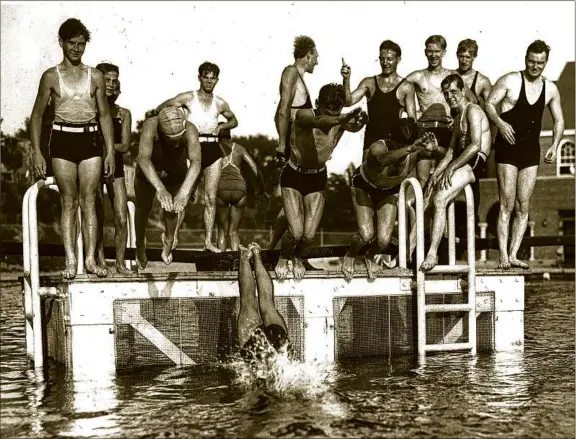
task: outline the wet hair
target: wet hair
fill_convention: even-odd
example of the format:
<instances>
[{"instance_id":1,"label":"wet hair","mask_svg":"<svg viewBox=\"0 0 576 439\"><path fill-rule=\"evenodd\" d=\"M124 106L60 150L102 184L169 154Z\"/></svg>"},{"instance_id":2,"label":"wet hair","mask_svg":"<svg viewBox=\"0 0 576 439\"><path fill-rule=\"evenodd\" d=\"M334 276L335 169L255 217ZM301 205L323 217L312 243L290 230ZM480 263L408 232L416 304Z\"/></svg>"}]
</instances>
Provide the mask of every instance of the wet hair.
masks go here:
<instances>
[{"instance_id":1,"label":"wet hair","mask_svg":"<svg viewBox=\"0 0 576 439\"><path fill-rule=\"evenodd\" d=\"M396 43L390 40L385 40L380 44L379 51L386 50L390 50L395 52L398 57L401 57L401 50L400 46Z\"/></svg>"},{"instance_id":2,"label":"wet hair","mask_svg":"<svg viewBox=\"0 0 576 439\"><path fill-rule=\"evenodd\" d=\"M67 41L73 38L80 36L84 36L86 42L90 42L90 33L85 26L81 21L75 18L68 18L60 27L58 33L59 38L63 41Z\"/></svg>"},{"instance_id":3,"label":"wet hair","mask_svg":"<svg viewBox=\"0 0 576 439\"><path fill-rule=\"evenodd\" d=\"M304 57L311 51L316 47L315 43L312 38L302 35L296 37L294 41L294 49L293 53L295 59L299 59Z\"/></svg>"},{"instance_id":4,"label":"wet hair","mask_svg":"<svg viewBox=\"0 0 576 439\"><path fill-rule=\"evenodd\" d=\"M457 87L461 90L464 90L464 82L462 78L459 74L454 73L447 76L442 80L441 84L441 88L443 88L446 86L450 87L450 84L455 83Z\"/></svg>"},{"instance_id":5,"label":"wet hair","mask_svg":"<svg viewBox=\"0 0 576 439\"><path fill-rule=\"evenodd\" d=\"M320 106L328 108L343 107L345 100L345 92L343 86L339 84L334 83L330 83L323 86L320 90L318 100L318 106Z\"/></svg>"},{"instance_id":6,"label":"wet hair","mask_svg":"<svg viewBox=\"0 0 576 439\"><path fill-rule=\"evenodd\" d=\"M111 63L106 61L103 61L96 66L96 69L102 72L104 75L109 72L115 72L119 75L119 67L114 64Z\"/></svg>"},{"instance_id":7,"label":"wet hair","mask_svg":"<svg viewBox=\"0 0 576 439\"><path fill-rule=\"evenodd\" d=\"M546 60L548 61L551 48L542 40L536 40L528 46L526 53L526 57L528 57L528 54L531 53L539 54L540 53L546 53Z\"/></svg>"},{"instance_id":8,"label":"wet hair","mask_svg":"<svg viewBox=\"0 0 576 439\"><path fill-rule=\"evenodd\" d=\"M219 76L220 71L219 67L215 64L210 62L203 62L199 67L198 72L200 76L202 76L206 73L213 73L216 78L220 77Z\"/></svg>"},{"instance_id":9,"label":"wet hair","mask_svg":"<svg viewBox=\"0 0 576 439\"><path fill-rule=\"evenodd\" d=\"M457 50L457 55L465 52L468 51L476 57L478 54L478 46L476 41L471 39L466 39L461 41L458 45Z\"/></svg>"},{"instance_id":10,"label":"wet hair","mask_svg":"<svg viewBox=\"0 0 576 439\"><path fill-rule=\"evenodd\" d=\"M444 37L440 35L431 35L425 42L425 47L429 45L430 44L438 44L441 46L442 50L446 50L447 45L446 41Z\"/></svg>"},{"instance_id":11,"label":"wet hair","mask_svg":"<svg viewBox=\"0 0 576 439\"><path fill-rule=\"evenodd\" d=\"M418 137L418 126L416 122L413 118L402 118L394 122L391 129L392 150L402 146L414 144Z\"/></svg>"}]
</instances>

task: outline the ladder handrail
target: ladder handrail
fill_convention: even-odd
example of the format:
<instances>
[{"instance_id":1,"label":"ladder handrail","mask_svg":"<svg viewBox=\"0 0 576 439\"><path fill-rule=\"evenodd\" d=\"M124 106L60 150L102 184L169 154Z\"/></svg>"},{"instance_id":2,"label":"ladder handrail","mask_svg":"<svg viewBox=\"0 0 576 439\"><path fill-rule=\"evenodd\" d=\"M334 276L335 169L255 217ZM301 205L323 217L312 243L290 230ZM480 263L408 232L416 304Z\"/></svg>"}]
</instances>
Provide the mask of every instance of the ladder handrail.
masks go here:
<instances>
[{"instance_id":1,"label":"ladder handrail","mask_svg":"<svg viewBox=\"0 0 576 439\"><path fill-rule=\"evenodd\" d=\"M476 356L477 350L476 323L476 266L475 243L475 212L473 191L470 184L465 186L464 190L466 199L467 219L467 242L468 264L468 302L471 307L469 314L468 335L471 346L471 354Z\"/></svg>"},{"instance_id":2,"label":"ladder handrail","mask_svg":"<svg viewBox=\"0 0 576 439\"><path fill-rule=\"evenodd\" d=\"M30 296L31 302L32 318L34 369L42 369L44 365L43 334L41 308L41 301L39 293L39 265L38 242L37 211L37 198L38 194L41 189L55 184L54 177L49 177L45 180L39 180L29 188L25 194L23 204L23 253L28 257L24 259L24 270L29 269L29 297L26 293L27 283L25 279L25 302ZM28 346L26 351L31 351Z\"/></svg>"},{"instance_id":3,"label":"ladder handrail","mask_svg":"<svg viewBox=\"0 0 576 439\"><path fill-rule=\"evenodd\" d=\"M424 238L423 195L421 186L417 179L413 177L409 177L402 182L400 186L400 190L398 200L398 235L399 257L399 268L407 268L406 245L406 198L405 194L408 186L412 186L415 197L416 221L416 243L417 264L418 266L423 262L424 256Z\"/></svg>"}]
</instances>

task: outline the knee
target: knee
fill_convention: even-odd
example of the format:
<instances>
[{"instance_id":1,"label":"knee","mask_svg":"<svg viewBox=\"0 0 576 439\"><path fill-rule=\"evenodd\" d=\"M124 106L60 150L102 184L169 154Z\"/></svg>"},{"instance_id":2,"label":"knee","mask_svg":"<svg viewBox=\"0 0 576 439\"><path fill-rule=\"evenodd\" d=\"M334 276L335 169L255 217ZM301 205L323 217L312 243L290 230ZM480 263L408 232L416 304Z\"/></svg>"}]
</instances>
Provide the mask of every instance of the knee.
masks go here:
<instances>
[{"instance_id":1,"label":"knee","mask_svg":"<svg viewBox=\"0 0 576 439\"><path fill-rule=\"evenodd\" d=\"M63 194L62 193L61 198L62 209L71 210L73 210L77 208L79 203L78 196L77 194Z\"/></svg>"},{"instance_id":2,"label":"knee","mask_svg":"<svg viewBox=\"0 0 576 439\"><path fill-rule=\"evenodd\" d=\"M517 202L515 207L516 213L518 216L527 217L529 213L529 209L530 205L529 201L525 201L523 200Z\"/></svg>"},{"instance_id":3,"label":"knee","mask_svg":"<svg viewBox=\"0 0 576 439\"><path fill-rule=\"evenodd\" d=\"M289 231L294 241L298 241L302 240L304 236L303 229L299 227L295 228L291 227Z\"/></svg>"},{"instance_id":4,"label":"knee","mask_svg":"<svg viewBox=\"0 0 576 439\"><path fill-rule=\"evenodd\" d=\"M126 212L116 212L115 217L115 225L116 229L125 229L127 226L128 222L128 218Z\"/></svg>"},{"instance_id":5,"label":"knee","mask_svg":"<svg viewBox=\"0 0 576 439\"><path fill-rule=\"evenodd\" d=\"M358 231L358 235L362 243L365 244L371 241L373 237L373 233L374 234L372 229L368 227L360 227Z\"/></svg>"},{"instance_id":6,"label":"knee","mask_svg":"<svg viewBox=\"0 0 576 439\"><path fill-rule=\"evenodd\" d=\"M439 194L437 194L433 199L433 205L436 210L445 209L446 209L447 205L445 197L444 197Z\"/></svg>"},{"instance_id":7,"label":"knee","mask_svg":"<svg viewBox=\"0 0 576 439\"><path fill-rule=\"evenodd\" d=\"M216 193L207 192L206 194L205 192L205 202L206 206L210 207L214 207L216 206L216 202L217 196L216 198Z\"/></svg>"},{"instance_id":8,"label":"knee","mask_svg":"<svg viewBox=\"0 0 576 439\"><path fill-rule=\"evenodd\" d=\"M510 216L514 208L514 204L508 200L506 199L501 199L500 204L500 215L503 216Z\"/></svg>"}]
</instances>

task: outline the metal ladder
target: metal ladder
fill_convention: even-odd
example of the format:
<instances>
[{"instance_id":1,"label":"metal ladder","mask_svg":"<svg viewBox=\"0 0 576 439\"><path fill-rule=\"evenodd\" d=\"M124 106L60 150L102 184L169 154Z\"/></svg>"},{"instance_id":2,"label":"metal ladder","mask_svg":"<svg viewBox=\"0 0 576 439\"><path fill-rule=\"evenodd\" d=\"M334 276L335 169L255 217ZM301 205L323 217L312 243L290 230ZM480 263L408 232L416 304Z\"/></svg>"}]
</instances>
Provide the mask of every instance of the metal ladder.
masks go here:
<instances>
[{"instance_id":1,"label":"metal ladder","mask_svg":"<svg viewBox=\"0 0 576 439\"><path fill-rule=\"evenodd\" d=\"M34 368L38 370L44 367L44 339L42 323L42 312L41 301L42 297L54 296L58 295L54 287L40 287L39 270L38 227L37 212L37 197L40 190L44 188L49 188L58 191L54 177L49 177L45 180L40 180L30 186L23 197L22 212L23 271L23 281L24 285L23 294L25 325L26 353L29 359L34 362ZM80 209L78 209L78 236L76 245L77 269L77 274L84 274L84 253L81 229L81 216ZM127 239L127 248L135 248L135 239L134 216L135 207L133 202L128 201L129 217L129 231ZM131 261L126 261L128 266Z\"/></svg>"},{"instance_id":2,"label":"metal ladder","mask_svg":"<svg viewBox=\"0 0 576 439\"><path fill-rule=\"evenodd\" d=\"M467 220L467 244L468 264L456 265L455 238L455 224L454 201L447 206L448 239L449 261L448 265L437 265L431 270L425 273L419 269L424 259L424 210L422 189L417 179L408 177L401 185L398 204L399 244L399 267L407 269L406 248L406 191L411 185L415 196L416 224L416 269L417 295L417 323L418 356L421 361L425 361L426 352L441 351L470 350L472 355L477 353L476 332L476 290L475 285L476 271L474 222L474 205L472 188L468 184L464 189L466 198ZM462 343L426 344L426 317L428 313L453 313L456 312L467 312L469 341ZM434 281L425 279L433 274L468 274L468 302L463 304L426 304L426 284Z\"/></svg>"}]
</instances>

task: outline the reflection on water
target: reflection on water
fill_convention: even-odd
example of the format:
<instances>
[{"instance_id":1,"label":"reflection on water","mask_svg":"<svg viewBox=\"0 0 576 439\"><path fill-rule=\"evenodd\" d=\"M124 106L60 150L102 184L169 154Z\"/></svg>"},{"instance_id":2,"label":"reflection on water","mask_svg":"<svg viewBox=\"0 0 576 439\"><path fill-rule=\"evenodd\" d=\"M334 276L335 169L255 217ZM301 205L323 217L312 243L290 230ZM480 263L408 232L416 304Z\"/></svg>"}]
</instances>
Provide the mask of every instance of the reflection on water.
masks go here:
<instances>
[{"instance_id":1,"label":"reflection on water","mask_svg":"<svg viewBox=\"0 0 576 439\"><path fill-rule=\"evenodd\" d=\"M412 358L366 360L322 367L293 363L283 358L264 389L256 385L242 363L235 362L217 367L166 368L137 371L124 375L104 375L93 381L74 379L61 367L51 365L46 376L37 376L27 367L19 285L3 283L0 313L0 328L2 332L0 375L1 425L3 437L248 437L413 437L417 436L532 437L574 437L575 377L574 283L527 285L524 352L485 354L473 358L467 354L453 353L431 356L425 366L418 366Z\"/></svg>"}]
</instances>

